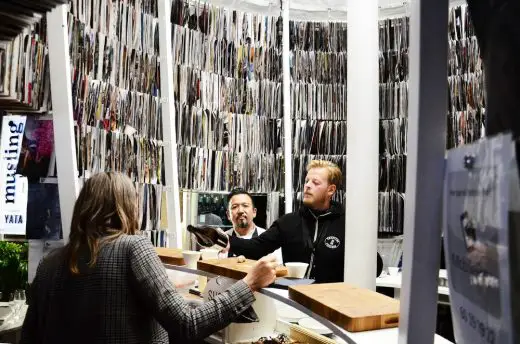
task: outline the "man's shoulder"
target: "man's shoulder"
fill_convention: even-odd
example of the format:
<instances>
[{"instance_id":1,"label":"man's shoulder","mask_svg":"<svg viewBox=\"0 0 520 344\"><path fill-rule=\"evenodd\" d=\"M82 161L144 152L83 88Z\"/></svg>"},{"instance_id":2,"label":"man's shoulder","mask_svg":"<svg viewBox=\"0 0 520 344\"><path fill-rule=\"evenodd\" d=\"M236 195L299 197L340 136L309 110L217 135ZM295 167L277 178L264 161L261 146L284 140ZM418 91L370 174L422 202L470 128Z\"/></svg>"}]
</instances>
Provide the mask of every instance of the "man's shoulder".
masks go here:
<instances>
[{"instance_id":1,"label":"man's shoulder","mask_svg":"<svg viewBox=\"0 0 520 344\"><path fill-rule=\"evenodd\" d=\"M300 210L299 210L286 214L280 217L280 220L292 220L296 218L300 219L302 216L302 214Z\"/></svg>"},{"instance_id":2,"label":"man's shoulder","mask_svg":"<svg viewBox=\"0 0 520 344\"><path fill-rule=\"evenodd\" d=\"M298 211L290 213L289 213L282 216L277 220L278 225L281 229L290 228L291 228L298 225L301 221L302 217L300 213Z\"/></svg>"}]
</instances>

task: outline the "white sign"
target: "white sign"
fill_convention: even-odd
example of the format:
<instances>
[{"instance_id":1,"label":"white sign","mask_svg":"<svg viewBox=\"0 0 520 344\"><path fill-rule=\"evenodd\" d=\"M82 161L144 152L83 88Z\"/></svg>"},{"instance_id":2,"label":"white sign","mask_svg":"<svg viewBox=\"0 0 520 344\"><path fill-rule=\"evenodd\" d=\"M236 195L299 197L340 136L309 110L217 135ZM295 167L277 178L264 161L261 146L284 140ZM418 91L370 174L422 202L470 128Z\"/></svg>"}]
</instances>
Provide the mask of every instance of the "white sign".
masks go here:
<instances>
[{"instance_id":1,"label":"white sign","mask_svg":"<svg viewBox=\"0 0 520 344\"><path fill-rule=\"evenodd\" d=\"M518 178L511 135L503 135L464 146L449 151L445 175L444 210L443 221L446 258L449 277L451 309L456 343L493 344L513 344L513 326L511 310L511 268L509 256L509 231L519 231L511 221L510 202L514 194L518 192Z\"/></svg>"},{"instance_id":2,"label":"white sign","mask_svg":"<svg viewBox=\"0 0 520 344\"><path fill-rule=\"evenodd\" d=\"M213 278L209 280L206 287L203 292L203 299L206 301L210 301L214 299L218 295L222 293L232 286L236 281L225 277L219 276L220 277Z\"/></svg>"},{"instance_id":3,"label":"white sign","mask_svg":"<svg viewBox=\"0 0 520 344\"><path fill-rule=\"evenodd\" d=\"M26 220L28 189L28 182L26 178L16 174L16 172L21 151L26 120L26 116L3 116L2 131L0 135L0 234L25 235L26 229Z\"/></svg>"},{"instance_id":4,"label":"white sign","mask_svg":"<svg viewBox=\"0 0 520 344\"><path fill-rule=\"evenodd\" d=\"M220 276L212 279L208 282L206 287L203 293L203 299L206 301L210 301L214 299L218 295L224 292L236 282L235 280L228 278ZM238 318L234 320L234 323L245 323L258 322L259 320L257 315L252 306L250 308L243 312Z\"/></svg>"}]
</instances>

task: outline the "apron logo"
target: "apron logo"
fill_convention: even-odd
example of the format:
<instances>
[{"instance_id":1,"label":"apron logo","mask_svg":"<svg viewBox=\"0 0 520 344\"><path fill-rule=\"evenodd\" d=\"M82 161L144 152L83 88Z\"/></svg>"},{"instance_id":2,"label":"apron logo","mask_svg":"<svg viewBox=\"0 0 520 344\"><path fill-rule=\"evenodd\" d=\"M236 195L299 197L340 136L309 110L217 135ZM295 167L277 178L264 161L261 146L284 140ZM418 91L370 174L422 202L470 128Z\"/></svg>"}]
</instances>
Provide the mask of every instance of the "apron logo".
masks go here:
<instances>
[{"instance_id":1,"label":"apron logo","mask_svg":"<svg viewBox=\"0 0 520 344\"><path fill-rule=\"evenodd\" d=\"M341 242L340 241L337 237L333 236L330 236L325 239L325 243L326 247L331 248L329 249L334 249L338 248Z\"/></svg>"}]
</instances>

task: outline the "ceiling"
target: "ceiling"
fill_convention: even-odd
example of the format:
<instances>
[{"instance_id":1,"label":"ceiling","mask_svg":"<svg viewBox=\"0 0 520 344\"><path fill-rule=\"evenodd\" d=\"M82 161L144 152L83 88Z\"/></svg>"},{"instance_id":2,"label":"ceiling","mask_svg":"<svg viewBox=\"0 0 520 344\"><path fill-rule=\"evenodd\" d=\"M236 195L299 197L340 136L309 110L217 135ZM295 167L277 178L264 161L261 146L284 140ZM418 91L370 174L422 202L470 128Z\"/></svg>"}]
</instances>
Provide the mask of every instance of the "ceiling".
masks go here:
<instances>
[{"instance_id":1,"label":"ceiling","mask_svg":"<svg viewBox=\"0 0 520 344\"><path fill-rule=\"evenodd\" d=\"M295 20L334 21L346 21L346 14L348 1L365 1L363 0L290 0L290 18ZM206 1L214 5L237 10L255 13L269 14L275 16L280 15L280 0L198 0L202 2ZM410 10L409 6L410 0L379 0L379 13L381 19L402 16L408 14ZM466 3L466 0L449 0L451 6L459 5Z\"/></svg>"},{"instance_id":2,"label":"ceiling","mask_svg":"<svg viewBox=\"0 0 520 344\"><path fill-rule=\"evenodd\" d=\"M347 0L290 0L290 19L320 20L346 21ZM279 15L280 11L280 0L209 0L208 2L214 5L235 9L243 11L260 13L274 15ZM409 0L379 0L380 12L384 17L389 8L391 13L396 10L402 15L406 12L406 4ZM351 1L364 1L362 0L348 0Z\"/></svg>"}]
</instances>

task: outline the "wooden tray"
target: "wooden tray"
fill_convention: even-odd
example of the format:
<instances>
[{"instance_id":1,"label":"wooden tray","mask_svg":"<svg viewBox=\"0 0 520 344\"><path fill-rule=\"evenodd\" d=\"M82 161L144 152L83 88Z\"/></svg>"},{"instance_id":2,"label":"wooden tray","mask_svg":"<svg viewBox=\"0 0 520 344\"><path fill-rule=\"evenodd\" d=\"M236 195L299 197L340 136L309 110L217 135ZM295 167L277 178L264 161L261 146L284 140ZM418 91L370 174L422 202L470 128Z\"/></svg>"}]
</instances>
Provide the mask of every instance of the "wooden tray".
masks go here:
<instances>
[{"instance_id":1,"label":"wooden tray","mask_svg":"<svg viewBox=\"0 0 520 344\"><path fill-rule=\"evenodd\" d=\"M242 263L238 263L237 256L232 258L219 259L207 260L202 260L198 261L197 266L198 269L206 272L238 280L244 278L252 267L257 261L246 259L246 261ZM288 274L287 268L284 266L279 266L276 270L277 277L282 277Z\"/></svg>"},{"instance_id":2,"label":"wooden tray","mask_svg":"<svg viewBox=\"0 0 520 344\"><path fill-rule=\"evenodd\" d=\"M289 298L306 307L315 313L320 315L339 326L350 332L357 332L397 327L399 320L399 301L370 290L358 288L344 283L333 283L329 284L318 284L302 286L291 286L289 289Z\"/></svg>"},{"instance_id":3,"label":"wooden tray","mask_svg":"<svg viewBox=\"0 0 520 344\"><path fill-rule=\"evenodd\" d=\"M183 257L182 250L180 249L162 248L155 248L156 251L159 257L164 264L168 264L172 265L181 266L185 265L185 263Z\"/></svg>"}]
</instances>

